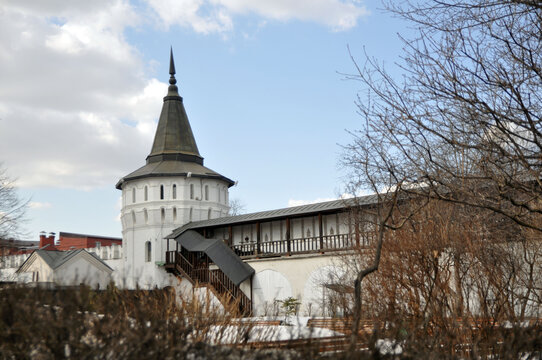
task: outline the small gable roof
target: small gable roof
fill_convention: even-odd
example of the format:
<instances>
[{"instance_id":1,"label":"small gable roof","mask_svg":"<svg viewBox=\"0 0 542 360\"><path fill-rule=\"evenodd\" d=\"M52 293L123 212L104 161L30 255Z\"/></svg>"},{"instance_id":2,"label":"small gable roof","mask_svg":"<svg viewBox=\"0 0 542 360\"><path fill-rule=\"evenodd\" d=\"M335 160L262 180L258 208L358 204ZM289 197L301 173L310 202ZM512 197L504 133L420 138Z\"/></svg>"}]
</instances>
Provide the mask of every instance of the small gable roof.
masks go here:
<instances>
[{"instance_id":1,"label":"small gable roof","mask_svg":"<svg viewBox=\"0 0 542 360\"><path fill-rule=\"evenodd\" d=\"M109 266L99 257L95 254L89 252L84 249L80 249L65 251L51 250L47 250L41 249L33 252L27 259L19 268L16 272L20 272L24 268L26 264L32 261L33 256L38 256L42 258L47 264L50 268L54 270L61 266L67 262L71 259L81 254L87 254L91 256L100 263L112 271L114 270Z\"/></svg>"}]
</instances>

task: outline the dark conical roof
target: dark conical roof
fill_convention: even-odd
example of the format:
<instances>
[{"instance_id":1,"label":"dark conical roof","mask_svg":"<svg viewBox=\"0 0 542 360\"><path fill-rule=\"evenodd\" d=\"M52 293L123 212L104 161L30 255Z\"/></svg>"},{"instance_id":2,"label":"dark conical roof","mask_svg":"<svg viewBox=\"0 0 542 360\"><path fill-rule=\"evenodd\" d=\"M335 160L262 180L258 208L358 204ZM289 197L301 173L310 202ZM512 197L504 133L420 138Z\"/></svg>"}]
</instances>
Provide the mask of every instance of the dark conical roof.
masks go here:
<instances>
[{"instance_id":1,"label":"dark conical roof","mask_svg":"<svg viewBox=\"0 0 542 360\"><path fill-rule=\"evenodd\" d=\"M123 184L127 181L143 178L173 176L188 176L204 178L218 179L227 182L229 187L233 185L233 181L203 166L203 158L199 153L183 103L183 98L179 95L175 77L175 67L171 50L170 55L170 76L167 96L164 97L164 101L151 151L146 160L146 165L122 178L116 185L116 189L121 189Z\"/></svg>"},{"instance_id":2,"label":"dark conical roof","mask_svg":"<svg viewBox=\"0 0 542 360\"><path fill-rule=\"evenodd\" d=\"M160 117L152 148L146 162L152 162L157 157L161 155L180 155L185 160L198 162L202 161L183 103L183 98L179 95L175 77L175 68L172 51L170 53L170 75L168 93L164 100Z\"/></svg>"}]
</instances>

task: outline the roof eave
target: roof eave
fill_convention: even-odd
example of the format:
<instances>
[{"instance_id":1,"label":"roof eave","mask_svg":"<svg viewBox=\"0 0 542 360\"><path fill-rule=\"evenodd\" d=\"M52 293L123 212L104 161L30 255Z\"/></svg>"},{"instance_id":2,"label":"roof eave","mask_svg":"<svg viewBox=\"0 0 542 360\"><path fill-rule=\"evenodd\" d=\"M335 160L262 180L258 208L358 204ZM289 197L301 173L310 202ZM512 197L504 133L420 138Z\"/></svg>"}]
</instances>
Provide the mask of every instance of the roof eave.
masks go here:
<instances>
[{"instance_id":1,"label":"roof eave","mask_svg":"<svg viewBox=\"0 0 542 360\"><path fill-rule=\"evenodd\" d=\"M185 172L180 173L159 173L147 174L129 177L125 177L119 180L116 185L116 189L122 190L122 186L125 182L144 178L161 177L165 177L180 176L187 177L189 173ZM216 179L224 181L228 183L228 188L233 186L235 183L234 181L224 176L220 175L213 175L197 174L191 173L191 177L209 179Z\"/></svg>"}]
</instances>

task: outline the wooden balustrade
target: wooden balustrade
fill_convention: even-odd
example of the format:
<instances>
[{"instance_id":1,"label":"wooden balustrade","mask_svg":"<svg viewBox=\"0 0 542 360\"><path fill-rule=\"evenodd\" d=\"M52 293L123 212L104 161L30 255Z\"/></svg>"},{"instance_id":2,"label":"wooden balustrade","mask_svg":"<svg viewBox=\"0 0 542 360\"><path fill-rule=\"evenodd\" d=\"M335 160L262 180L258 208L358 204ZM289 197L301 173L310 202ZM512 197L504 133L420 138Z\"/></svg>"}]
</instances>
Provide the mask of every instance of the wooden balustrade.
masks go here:
<instances>
[{"instance_id":1,"label":"wooden balustrade","mask_svg":"<svg viewBox=\"0 0 542 360\"><path fill-rule=\"evenodd\" d=\"M221 296L225 296L233 301L239 301L239 309L241 313L247 314L251 314L252 310L252 306L251 301L241 290L238 286L233 283L220 269L209 270L209 282L214 288Z\"/></svg>"},{"instance_id":2,"label":"wooden balustrade","mask_svg":"<svg viewBox=\"0 0 542 360\"><path fill-rule=\"evenodd\" d=\"M329 235L294 239L263 242L259 243L259 251L257 251L257 243L238 244L231 247L234 252L239 256L243 257L256 256L277 256L291 254L300 254L307 253L349 249L355 246L355 243L350 235L346 234L340 234L336 235ZM370 242L370 237L364 235L360 244L366 247Z\"/></svg>"},{"instance_id":3,"label":"wooden balustrade","mask_svg":"<svg viewBox=\"0 0 542 360\"><path fill-rule=\"evenodd\" d=\"M196 259L193 253L174 251L168 251L166 254L166 268L174 270L179 274L186 278L193 284L199 283L199 285L212 287L218 295L223 297L227 301L239 301L239 312L246 314L251 314L252 308L251 300L242 292L240 288L231 281L220 269L212 270L208 269L208 261L203 261L194 265L186 258Z\"/></svg>"}]
</instances>

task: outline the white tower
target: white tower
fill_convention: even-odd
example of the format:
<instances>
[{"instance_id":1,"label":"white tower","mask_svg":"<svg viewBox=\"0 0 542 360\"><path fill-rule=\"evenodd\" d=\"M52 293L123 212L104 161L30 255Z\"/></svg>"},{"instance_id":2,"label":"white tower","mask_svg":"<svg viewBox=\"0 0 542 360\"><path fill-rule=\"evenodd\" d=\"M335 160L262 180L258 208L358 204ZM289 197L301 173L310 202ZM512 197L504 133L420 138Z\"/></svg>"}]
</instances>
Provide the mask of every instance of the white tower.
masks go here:
<instances>
[{"instance_id":1,"label":"white tower","mask_svg":"<svg viewBox=\"0 0 542 360\"><path fill-rule=\"evenodd\" d=\"M234 185L233 181L203 166L203 159L200 155L176 83L173 56L171 51L170 56L170 75L168 93L165 97L151 152L146 159L146 165L120 179L116 186L122 193L122 201L121 218L123 231L124 274L126 287L133 288L137 284L143 288L162 287L169 284L169 276L161 266L165 261L168 240L171 250L175 249L174 241L163 239L176 228L192 221L204 220L225 216L229 210L228 201L228 188Z\"/></svg>"}]
</instances>

